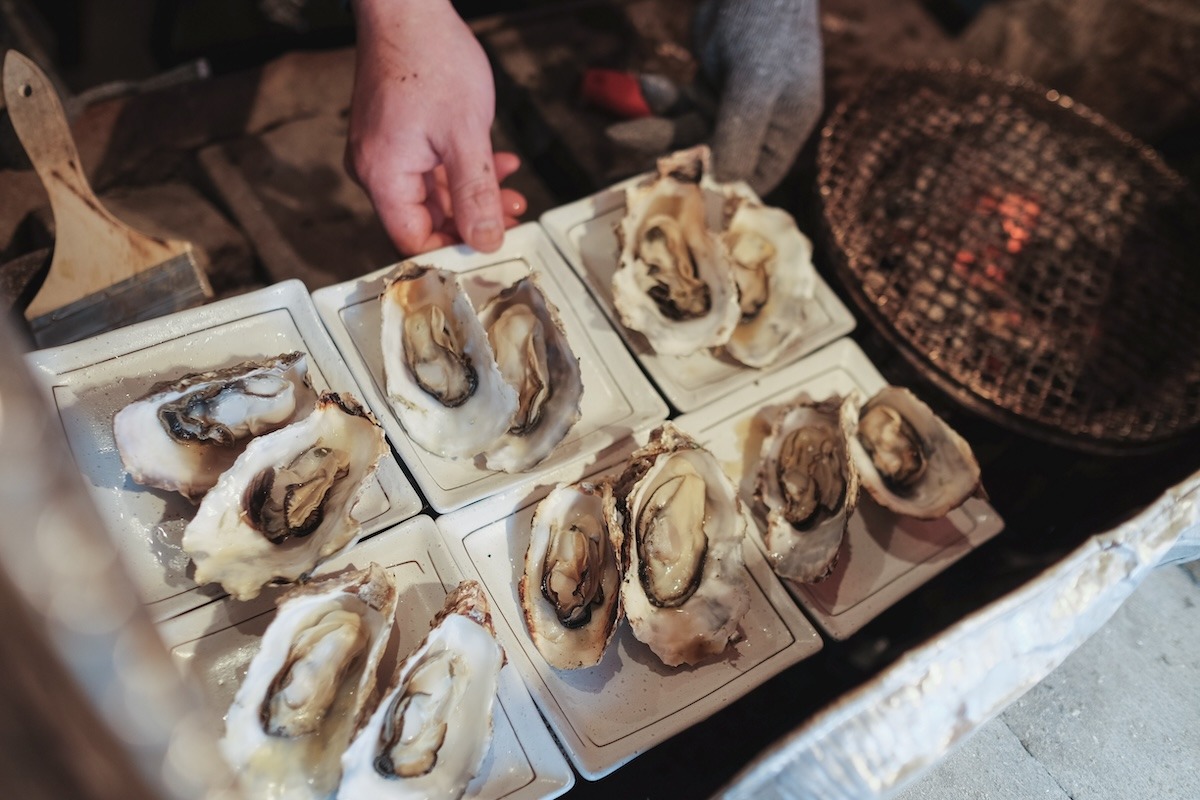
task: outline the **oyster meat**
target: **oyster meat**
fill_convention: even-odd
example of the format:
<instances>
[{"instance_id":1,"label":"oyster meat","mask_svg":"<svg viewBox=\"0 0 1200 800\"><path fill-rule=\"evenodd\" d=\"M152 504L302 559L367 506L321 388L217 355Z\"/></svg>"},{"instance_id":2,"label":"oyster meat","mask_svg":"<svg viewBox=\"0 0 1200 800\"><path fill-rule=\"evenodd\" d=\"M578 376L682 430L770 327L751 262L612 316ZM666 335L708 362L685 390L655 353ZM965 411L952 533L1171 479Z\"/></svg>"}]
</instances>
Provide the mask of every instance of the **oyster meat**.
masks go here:
<instances>
[{"instance_id":1,"label":"oyster meat","mask_svg":"<svg viewBox=\"0 0 1200 800\"><path fill-rule=\"evenodd\" d=\"M850 457L849 442L854 435L858 406L855 393L843 398L834 396L815 403L805 393L778 409L769 434L763 441L754 497L766 511L765 547L772 567L780 576L804 583L822 580L834 568L845 530L858 498L858 476Z\"/></svg>"},{"instance_id":2,"label":"oyster meat","mask_svg":"<svg viewBox=\"0 0 1200 800\"><path fill-rule=\"evenodd\" d=\"M863 486L879 504L899 514L922 519L939 519L980 490L981 470L968 443L909 390L902 387L887 386L863 404L858 420L857 435L851 441L851 453Z\"/></svg>"},{"instance_id":3,"label":"oyster meat","mask_svg":"<svg viewBox=\"0 0 1200 800\"><path fill-rule=\"evenodd\" d=\"M368 479L387 450L384 434L372 415L348 394L322 393L313 411L301 421L255 439L206 496L183 533L182 546L194 561L196 583L219 582L235 599L255 598L266 583L298 581L319 563L354 544L362 528L350 514Z\"/></svg>"},{"instance_id":4,"label":"oyster meat","mask_svg":"<svg viewBox=\"0 0 1200 800\"><path fill-rule=\"evenodd\" d=\"M558 669L574 669L598 664L622 617L620 601L622 540L619 522L615 524L615 508L611 485L586 483L557 485L539 504L533 516L524 572L517 586L526 625L534 644L550 665Z\"/></svg>"},{"instance_id":5,"label":"oyster meat","mask_svg":"<svg viewBox=\"0 0 1200 800\"><path fill-rule=\"evenodd\" d=\"M388 397L409 438L434 455L452 458L475 458L510 428L518 407L517 391L503 379L485 331L453 273L407 261L389 278L381 299L381 344Z\"/></svg>"},{"instance_id":6,"label":"oyster meat","mask_svg":"<svg viewBox=\"0 0 1200 800\"><path fill-rule=\"evenodd\" d=\"M617 228L620 247L617 268L612 279L613 303L624 325L643 334L655 352L665 355L686 355L725 343L740 317L737 290L723 243L707 225L704 192L699 182L707 170L708 148L701 146L660 159L657 177L646 184L631 187L626 192L626 211Z\"/></svg>"},{"instance_id":7,"label":"oyster meat","mask_svg":"<svg viewBox=\"0 0 1200 800\"><path fill-rule=\"evenodd\" d=\"M340 756L349 743L355 727L373 699L377 670L393 628L397 592L388 572L374 562L362 570L347 569L309 582L283 595L228 712L220 748L248 797L326 798L332 796L341 775Z\"/></svg>"},{"instance_id":8,"label":"oyster meat","mask_svg":"<svg viewBox=\"0 0 1200 800\"><path fill-rule=\"evenodd\" d=\"M518 391L518 407L509 429L487 448L484 455L487 468L513 473L523 471L544 460L564 437L580 416L583 388L580 366L570 347L557 310L545 297L534 274L521 279L490 300L479 313L503 378Z\"/></svg>"},{"instance_id":9,"label":"oyster meat","mask_svg":"<svg viewBox=\"0 0 1200 800\"><path fill-rule=\"evenodd\" d=\"M252 437L277 429L301 417L311 406L316 395L308 387L306 355L301 352L291 352L261 361L247 361L227 368L191 374L154 385L147 395L117 411L113 421L114 439L126 471L136 483L181 493L194 502L215 485L220 474L230 467Z\"/></svg>"},{"instance_id":10,"label":"oyster meat","mask_svg":"<svg viewBox=\"0 0 1200 800\"><path fill-rule=\"evenodd\" d=\"M491 743L493 707L505 654L495 637L486 599L478 582L465 581L449 594L428 635L398 666L391 686L341 757L343 777L337 796L341 800L395 800L403 798L426 800L458 800L482 764Z\"/></svg>"},{"instance_id":11,"label":"oyster meat","mask_svg":"<svg viewBox=\"0 0 1200 800\"><path fill-rule=\"evenodd\" d=\"M740 318L723 348L729 355L745 365L758 368L773 364L805 331L806 306L815 292L816 274L812 262L812 244L797 228L794 220L787 212L737 197L728 204L733 209L722 236L727 249L738 290Z\"/></svg>"},{"instance_id":12,"label":"oyster meat","mask_svg":"<svg viewBox=\"0 0 1200 800\"><path fill-rule=\"evenodd\" d=\"M750 594L741 546L747 525L734 486L711 454L668 421L653 432L647 445L634 452L615 488L616 506L621 515L628 560L622 584L622 604L634 634L667 665L693 664L725 650L750 606Z\"/></svg>"}]
</instances>

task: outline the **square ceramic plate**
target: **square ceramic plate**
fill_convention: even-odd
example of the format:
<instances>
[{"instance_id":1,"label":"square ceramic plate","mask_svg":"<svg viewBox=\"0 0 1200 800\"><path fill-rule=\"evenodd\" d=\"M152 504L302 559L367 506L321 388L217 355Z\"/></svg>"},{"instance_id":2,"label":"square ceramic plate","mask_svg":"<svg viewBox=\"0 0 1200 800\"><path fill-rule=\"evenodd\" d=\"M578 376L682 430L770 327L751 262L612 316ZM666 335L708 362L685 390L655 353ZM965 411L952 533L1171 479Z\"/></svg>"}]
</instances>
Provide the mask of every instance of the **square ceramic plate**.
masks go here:
<instances>
[{"instance_id":1,"label":"square ceramic plate","mask_svg":"<svg viewBox=\"0 0 1200 800\"><path fill-rule=\"evenodd\" d=\"M482 254L465 247L447 248L421 256L417 261L454 272L477 310L500 291L531 272L536 273L547 299L558 308L570 346L579 360L584 387L580 419L545 460L521 475L490 471L482 466L482 460L455 460L432 455L409 438L387 398L380 343L380 297L390 267L355 280L319 290L313 295L318 311L364 391L367 399L429 503L440 512L451 511L535 476L548 481L575 479L584 471L613 461L615 446L667 417L668 407L636 365L598 307L565 264L539 226L531 222L508 231L503 247L496 253Z\"/></svg>"},{"instance_id":2,"label":"square ceramic plate","mask_svg":"<svg viewBox=\"0 0 1200 800\"><path fill-rule=\"evenodd\" d=\"M113 439L112 417L120 408L146 394L155 382L299 349L308 354L308 374L314 390L348 392L362 400L363 394L321 325L304 284L295 280L124 328L72 344L30 353L26 359L48 393L63 425L70 447L94 500L153 618L162 620L224 595L218 585L195 586L190 560L180 545L184 528L195 512L195 506L177 493L139 486L126 475ZM393 455L389 451L353 513L369 535L419 513L422 502Z\"/></svg>"},{"instance_id":3,"label":"square ceramic plate","mask_svg":"<svg viewBox=\"0 0 1200 800\"><path fill-rule=\"evenodd\" d=\"M740 627L743 637L722 654L692 667L671 668L663 665L648 647L635 639L628 625L623 622L597 666L575 670L556 670L548 665L527 634L516 586L523 571L531 521L537 503L551 487L527 484L437 520L449 548L465 574L479 577L489 594L498 634L539 708L579 772L590 780L601 778L648 749L709 716L789 666L817 652L823 644L816 631L784 591L756 546L746 541L743 548L752 604Z\"/></svg>"},{"instance_id":4,"label":"square ceramic plate","mask_svg":"<svg viewBox=\"0 0 1200 800\"><path fill-rule=\"evenodd\" d=\"M491 747L476 778L469 784L464 797L482 800L533 800L560 796L574 784L574 775L547 730L512 664L501 669ZM257 649L260 637L273 616L275 600L283 590L272 588L251 602L237 602L228 598L159 624L159 630L174 659L197 678L215 708L228 709ZM398 594L396 650L401 655L412 651L426 634L434 614L442 607L447 592L457 585L461 577L445 549L433 520L422 515L370 538L327 564L333 570L352 565L360 569L373 561L387 568L396 582Z\"/></svg>"},{"instance_id":5,"label":"square ceramic plate","mask_svg":"<svg viewBox=\"0 0 1200 800\"><path fill-rule=\"evenodd\" d=\"M989 504L974 497L939 520L925 521L902 517L877 505L864 489L846 532L835 569L829 577L815 585L783 581L795 598L829 635L841 641L853 634L884 610L1003 529L1003 521ZM711 450L737 485L746 507L753 507L753 492L761 442L769 429L769 410L805 391L816 400L857 389L865 401L887 383L856 344L847 338L781 370L699 412L679 417L675 423ZM755 516L756 540L761 548L762 521Z\"/></svg>"},{"instance_id":6,"label":"square ceramic plate","mask_svg":"<svg viewBox=\"0 0 1200 800\"><path fill-rule=\"evenodd\" d=\"M612 302L611 281L616 269L619 251L615 228L623 216L625 208L625 187L649 177L641 176L618 184L602 192L547 212L541 218L541 222L570 265L586 283L611 321L650 376L674 407L684 413L701 408L713 400L746 385L852 331L855 323L852 315L818 274L814 297L809 305L805 333L770 367L756 369L725 360L705 351L686 356L665 356L655 353L644 336L623 326ZM709 188L706 192L709 226L719 227L722 213L722 196ZM735 192L748 198L758 199L745 183L731 184Z\"/></svg>"}]
</instances>

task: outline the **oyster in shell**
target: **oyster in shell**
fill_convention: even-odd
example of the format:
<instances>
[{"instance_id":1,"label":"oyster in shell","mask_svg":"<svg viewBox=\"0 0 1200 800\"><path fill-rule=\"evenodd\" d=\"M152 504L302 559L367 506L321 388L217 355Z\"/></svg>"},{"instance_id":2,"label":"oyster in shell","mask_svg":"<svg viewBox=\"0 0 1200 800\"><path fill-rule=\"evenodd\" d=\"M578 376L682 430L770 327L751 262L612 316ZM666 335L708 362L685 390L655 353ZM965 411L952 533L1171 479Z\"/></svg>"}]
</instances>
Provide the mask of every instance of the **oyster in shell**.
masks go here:
<instances>
[{"instance_id":1,"label":"oyster in shell","mask_svg":"<svg viewBox=\"0 0 1200 800\"><path fill-rule=\"evenodd\" d=\"M191 374L154 385L147 395L117 411L113 421L114 439L126 471L136 483L178 492L194 502L215 485L220 474L230 467L252 437L277 429L293 421L310 408L315 395L308 387L306 355L301 352L291 352L261 361L247 361L227 368Z\"/></svg>"},{"instance_id":2,"label":"oyster in shell","mask_svg":"<svg viewBox=\"0 0 1200 800\"><path fill-rule=\"evenodd\" d=\"M863 404L858 420L857 435L851 441L851 452L863 486L880 505L902 515L923 519L938 519L979 491L981 470L968 443L909 390L901 387L887 386Z\"/></svg>"},{"instance_id":3,"label":"oyster in shell","mask_svg":"<svg viewBox=\"0 0 1200 800\"><path fill-rule=\"evenodd\" d=\"M341 774L340 756L373 697L378 666L393 629L397 592L388 572L376 563L363 570L348 569L310 582L282 596L226 717L226 732L219 745L223 755L236 774L247 797L327 798L333 795Z\"/></svg>"},{"instance_id":4,"label":"oyster in shell","mask_svg":"<svg viewBox=\"0 0 1200 800\"><path fill-rule=\"evenodd\" d=\"M736 288L723 243L706 223L704 192L699 183L707 169L708 149L702 146L660 159L657 177L648 183L626 189L626 211L617 228L620 250L617 267L612 279L613 303L624 325L643 334L656 353L667 355L687 355L726 342L740 316Z\"/></svg>"},{"instance_id":5,"label":"oyster in shell","mask_svg":"<svg viewBox=\"0 0 1200 800\"><path fill-rule=\"evenodd\" d=\"M513 473L526 470L546 458L579 418L583 392L583 385L579 362L572 352L556 308L546 299L533 274L518 281L490 300L480 312L480 320L486 330L501 373L518 392L518 407L509 429L484 452L487 468Z\"/></svg>"},{"instance_id":6,"label":"oyster in shell","mask_svg":"<svg viewBox=\"0 0 1200 800\"><path fill-rule=\"evenodd\" d=\"M381 342L388 397L409 438L434 455L452 458L474 458L508 430L518 407L517 391L503 379L484 330L470 302L451 272L404 261L389 279L381 299Z\"/></svg>"},{"instance_id":7,"label":"oyster in shell","mask_svg":"<svg viewBox=\"0 0 1200 800\"><path fill-rule=\"evenodd\" d=\"M617 508L621 515L628 559L622 586L622 604L634 634L667 665L693 664L725 650L750 606L750 594L741 546L747 525L734 486L711 454L668 421L653 432L647 445L634 452L615 488Z\"/></svg>"},{"instance_id":8,"label":"oyster in shell","mask_svg":"<svg viewBox=\"0 0 1200 800\"><path fill-rule=\"evenodd\" d=\"M398 666L391 686L341 757L343 776L337 797L342 800L458 800L479 769L492 741L492 714L504 652L495 638L487 602L479 583L465 581L449 594L428 635Z\"/></svg>"},{"instance_id":9,"label":"oyster in shell","mask_svg":"<svg viewBox=\"0 0 1200 800\"><path fill-rule=\"evenodd\" d=\"M235 598L245 600L257 596L264 584L294 582L304 577L319 563L352 545L361 533L361 526L350 514L368 479L387 450L384 434L372 415L347 394L322 393L314 410L304 420L252 440L245 451L205 497L183 533L182 546L194 561L196 583L218 582Z\"/></svg>"},{"instance_id":10,"label":"oyster in shell","mask_svg":"<svg viewBox=\"0 0 1200 800\"><path fill-rule=\"evenodd\" d=\"M815 292L816 274L812 262L812 243L799 231L793 218L785 211L738 197L730 201L731 214L722 236L728 252L738 290L740 318L723 348L731 357L748 366L758 368L773 364L805 331L806 305Z\"/></svg>"},{"instance_id":11,"label":"oyster in shell","mask_svg":"<svg viewBox=\"0 0 1200 800\"><path fill-rule=\"evenodd\" d=\"M535 645L550 665L558 669L574 669L598 664L622 617L620 601L622 540L619 523L614 524L615 505L610 484L559 484L539 504L533 516L523 575L517 585L526 626Z\"/></svg>"},{"instance_id":12,"label":"oyster in shell","mask_svg":"<svg viewBox=\"0 0 1200 800\"><path fill-rule=\"evenodd\" d=\"M815 582L825 578L834 567L848 521L857 504L859 483L849 452L849 439L853 437L859 403L853 392L844 399L835 395L821 402L813 402L806 394L780 408L773 420L770 433L763 442L755 498L766 510L766 528L764 539L768 560L777 574L796 581Z\"/></svg>"}]
</instances>

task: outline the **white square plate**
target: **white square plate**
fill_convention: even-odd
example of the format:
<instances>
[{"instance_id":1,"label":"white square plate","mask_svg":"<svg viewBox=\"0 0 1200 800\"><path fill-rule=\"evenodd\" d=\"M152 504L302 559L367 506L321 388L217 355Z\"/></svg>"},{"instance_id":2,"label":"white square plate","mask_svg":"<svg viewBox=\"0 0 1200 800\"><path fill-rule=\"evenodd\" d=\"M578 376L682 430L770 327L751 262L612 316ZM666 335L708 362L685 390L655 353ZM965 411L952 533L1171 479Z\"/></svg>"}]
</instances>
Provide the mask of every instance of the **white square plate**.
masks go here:
<instances>
[{"instance_id":1,"label":"white square plate","mask_svg":"<svg viewBox=\"0 0 1200 800\"><path fill-rule=\"evenodd\" d=\"M365 390L367 402L379 419L427 500L438 512L449 512L534 476L547 480L573 480L585 471L613 460L614 446L666 418L668 407L639 369L595 303L568 268L536 222L508 230L503 247L496 253L482 254L465 247L447 248L418 257L416 261L458 273L463 288L477 309L502 289L534 271L548 300L558 308L572 350L579 359L584 388L580 419L545 460L523 474L488 471L480 462L443 458L430 453L408 438L387 397L380 342L380 296L392 266L355 280L318 290L312 295L318 311L350 368Z\"/></svg>"},{"instance_id":2,"label":"white square plate","mask_svg":"<svg viewBox=\"0 0 1200 800\"><path fill-rule=\"evenodd\" d=\"M501 669L491 746L478 775L469 783L465 797L480 800L533 800L560 796L574 784L574 775L547 730L512 664ZM159 624L159 630L174 659L196 677L216 709L228 709L258 647L259 638L273 616L275 600L284 590L272 588L253 601L241 603L226 599ZM360 569L373 561L387 568L396 581L399 598L397 613L398 654L411 652L429 630L429 623L461 576L443 545L433 520L422 515L370 538L327 564L333 570L352 565ZM386 685L388 676L380 675L380 685Z\"/></svg>"},{"instance_id":3,"label":"white square plate","mask_svg":"<svg viewBox=\"0 0 1200 800\"><path fill-rule=\"evenodd\" d=\"M541 218L541 222L570 265L586 283L611 321L648 373L675 408L687 412L703 407L713 400L746 385L852 331L855 325L853 316L818 274L814 297L809 306L806 332L770 367L755 369L719 358L707 351L685 356L657 355L642 334L623 327L612 301L611 282L616 269L619 251L615 228L625 213L625 187L649 177L641 176L620 183L599 193L547 212ZM706 190L709 226L720 227L722 199L717 192ZM736 193L756 199L752 190L743 183L731 184Z\"/></svg>"},{"instance_id":4,"label":"white square plate","mask_svg":"<svg viewBox=\"0 0 1200 800\"><path fill-rule=\"evenodd\" d=\"M1002 530L1003 522L994 509L984 501L973 497L942 519L925 521L900 516L878 506L863 489L856 512L852 516L832 575L815 585L782 580L794 597L830 636L841 641L853 634L884 610ZM746 507L753 507L753 492L761 442L770 427L765 410L788 401L803 391L816 400L857 389L865 401L887 383L856 344L847 338L781 370L701 411L679 417L675 423L711 450L737 485ZM762 520L755 515L755 539L762 548Z\"/></svg>"},{"instance_id":5,"label":"white square plate","mask_svg":"<svg viewBox=\"0 0 1200 800\"><path fill-rule=\"evenodd\" d=\"M522 573L531 520L537 503L551 487L527 484L438 519L446 543L466 575L479 576L491 600L497 632L548 723L580 773L590 780L601 778L648 749L709 716L789 666L817 652L823 645L816 631L784 591L755 545L743 543L751 592L751 607L740 628L743 638L722 654L693 667L671 668L663 665L648 647L635 639L627 624L623 623L597 666L576 670L555 670L548 665L527 634L516 586Z\"/></svg>"},{"instance_id":6,"label":"white square plate","mask_svg":"<svg viewBox=\"0 0 1200 800\"><path fill-rule=\"evenodd\" d=\"M196 508L180 494L140 486L127 477L113 439L112 417L120 408L146 394L155 382L295 350L305 351L313 390L347 392L366 403L363 394L329 338L301 281L291 280L267 288L120 329L78 342L30 353L26 359L46 390L61 420L76 463L142 597L154 619L163 619L193 608L225 594L216 583L198 588L192 579L191 561L180 546L184 528ZM368 535L417 514L423 505L392 453L388 452L354 512Z\"/></svg>"}]
</instances>

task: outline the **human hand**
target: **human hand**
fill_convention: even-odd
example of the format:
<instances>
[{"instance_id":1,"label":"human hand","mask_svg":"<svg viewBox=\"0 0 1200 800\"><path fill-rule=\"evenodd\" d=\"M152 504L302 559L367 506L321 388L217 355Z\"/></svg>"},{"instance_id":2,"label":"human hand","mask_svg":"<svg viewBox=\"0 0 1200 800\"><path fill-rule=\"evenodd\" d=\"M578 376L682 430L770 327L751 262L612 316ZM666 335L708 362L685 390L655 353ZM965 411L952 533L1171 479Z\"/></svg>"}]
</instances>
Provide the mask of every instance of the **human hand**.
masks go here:
<instances>
[{"instance_id":1,"label":"human hand","mask_svg":"<svg viewBox=\"0 0 1200 800\"><path fill-rule=\"evenodd\" d=\"M697 54L701 65L720 93L712 145L715 177L723 181L745 179L761 197L780 183L818 121L823 107L823 56L817 0L706 0L697 11L696 26Z\"/></svg>"},{"instance_id":2,"label":"human hand","mask_svg":"<svg viewBox=\"0 0 1200 800\"><path fill-rule=\"evenodd\" d=\"M447 0L354 0L357 35L357 57L346 150L346 170L366 190L388 235L403 254L411 255L462 241L480 251L493 252L502 244L504 228L514 226L527 205L522 194L498 185L520 166L515 154L491 151L490 127L494 114L493 75L481 46Z\"/></svg>"}]
</instances>

